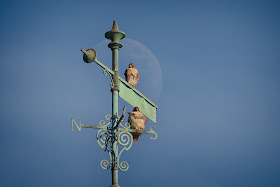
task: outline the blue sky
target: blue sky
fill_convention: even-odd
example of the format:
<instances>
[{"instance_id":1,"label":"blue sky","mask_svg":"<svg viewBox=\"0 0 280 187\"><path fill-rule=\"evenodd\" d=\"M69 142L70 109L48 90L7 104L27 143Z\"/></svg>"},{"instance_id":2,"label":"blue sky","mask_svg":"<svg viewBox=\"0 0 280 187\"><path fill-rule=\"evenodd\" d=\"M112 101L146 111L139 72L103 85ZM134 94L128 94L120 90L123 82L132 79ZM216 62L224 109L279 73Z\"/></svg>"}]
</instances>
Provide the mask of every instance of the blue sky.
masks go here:
<instances>
[{"instance_id":1,"label":"blue sky","mask_svg":"<svg viewBox=\"0 0 280 187\"><path fill-rule=\"evenodd\" d=\"M154 141L143 135L137 144L133 144L131 150L123 153L122 158L131 165L127 172L119 172L119 184L123 187L157 186L234 187L280 186L280 135L279 113L280 77L279 71L280 53L280 4L276 1L141 1L136 2L125 1L0 1L0 71L1 81L0 186L111 186L111 172L100 168L100 161L108 158L108 154L103 151L96 142L96 130L92 129L71 132L71 116L77 121L80 117L83 123L95 125L111 112L111 97L109 77L102 74L102 69L95 64L84 64L80 48L96 48L98 59L111 68L110 51L106 46L104 34L111 29L113 20L117 20L119 29L125 32L128 39L122 41L124 45L136 40L142 48L149 52L150 56L136 55L138 51L129 52L130 47L120 49L120 66L121 76L128 63L134 61L141 74L141 81L137 88L158 104L157 117L157 127L158 139ZM120 99L119 110L126 104L129 111L133 108ZM156 66L157 76L150 73L152 66ZM153 64L152 58L156 59L159 64ZM154 125L150 120L146 127Z\"/></svg>"}]
</instances>

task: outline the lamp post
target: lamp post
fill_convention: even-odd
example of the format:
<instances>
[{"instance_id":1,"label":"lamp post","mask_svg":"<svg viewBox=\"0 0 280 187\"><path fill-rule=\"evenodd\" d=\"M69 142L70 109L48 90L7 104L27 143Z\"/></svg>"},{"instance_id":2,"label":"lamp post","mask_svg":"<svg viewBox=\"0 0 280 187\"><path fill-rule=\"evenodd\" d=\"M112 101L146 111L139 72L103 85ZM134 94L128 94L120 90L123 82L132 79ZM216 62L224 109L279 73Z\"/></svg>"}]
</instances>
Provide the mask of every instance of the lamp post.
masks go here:
<instances>
[{"instance_id":1,"label":"lamp post","mask_svg":"<svg viewBox=\"0 0 280 187\"><path fill-rule=\"evenodd\" d=\"M151 126L149 131L142 130L138 131L131 129L129 123L122 124L125 119L125 107L123 108L122 115L118 117L118 102L119 92L121 98L122 98L134 107L138 106L143 114L144 114L153 121L156 122L156 113L157 105L151 101L140 92L119 76L118 65L118 52L122 45L119 41L125 37L125 32L119 31L116 20L114 21L112 30L105 33L105 37L112 41L107 45L112 51L112 70L96 59L96 53L94 49L80 50L84 53L83 60L87 63L95 62L104 69L103 73L110 76L111 80L110 87L111 85L112 99L112 115L105 115L105 119L110 122L106 123L103 119L99 122L99 126L81 124L81 119L79 126L72 117L72 132L74 124L81 133L81 127L88 128L93 128L100 129L97 133L97 143L108 152L110 157L110 162L106 160L102 160L100 164L103 169L107 169L111 167L112 175L112 185L109 187L120 187L118 183L118 170L126 171L129 167L128 163L124 161L120 162L120 157L124 150L127 151L131 148L133 140L132 136L130 132L135 132L155 135L150 139L156 139L157 135L153 129L156 127ZM119 143L123 147L119 153Z\"/></svg>"}]
</instances>

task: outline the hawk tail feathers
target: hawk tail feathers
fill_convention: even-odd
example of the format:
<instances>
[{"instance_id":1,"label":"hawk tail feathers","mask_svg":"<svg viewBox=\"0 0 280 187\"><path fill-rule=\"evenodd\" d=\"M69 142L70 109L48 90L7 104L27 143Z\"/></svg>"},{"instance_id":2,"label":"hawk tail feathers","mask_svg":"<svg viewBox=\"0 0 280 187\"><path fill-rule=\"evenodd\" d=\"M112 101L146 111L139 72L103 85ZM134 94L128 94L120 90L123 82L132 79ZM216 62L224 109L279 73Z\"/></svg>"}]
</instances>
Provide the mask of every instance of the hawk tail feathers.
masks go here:
<instances>
[{"instance_id":1,"label":"hawk tail feathers","mask_svg":"<svg viewBox=\"0 0 280 187\"><path fill-rule=\"evenodd\" d=\"M139 133L131 133L133 137L133 142L138 142L138 138L142 135Z\"/></svg>"}]
</instances>

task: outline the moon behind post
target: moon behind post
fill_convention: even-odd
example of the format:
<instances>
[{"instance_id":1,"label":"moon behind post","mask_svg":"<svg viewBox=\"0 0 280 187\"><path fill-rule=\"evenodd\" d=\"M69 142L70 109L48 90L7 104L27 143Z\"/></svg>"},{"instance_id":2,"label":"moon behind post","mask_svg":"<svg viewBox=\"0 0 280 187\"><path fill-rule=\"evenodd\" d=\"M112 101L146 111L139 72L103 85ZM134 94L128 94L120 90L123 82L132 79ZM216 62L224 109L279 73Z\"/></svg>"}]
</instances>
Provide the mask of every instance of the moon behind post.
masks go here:
<instances>
[{"instance_id":1,"label":"moon behind post","mask_svg":"<svg viewBox=\"0 0 280 187\"><path fill-rule=\"evenodd\" d=\"M129 64L129 63L133 63L138 70L140 75L140 79L138 83L135 87L137 89L147 97L155 103L159 100L162 88L162 71L159 63L155 55L143 44L135 40L129 38L125 38L119 42L124 46L119 50L119 68L120 76L125 79L124 73ZM110 42L109 40L105 40L95 45L94 49L96 50L97 54L97 59L99 60L107 66L111 68L112 64L112 52L107 46Z\"/></svg>"}]
</instances>

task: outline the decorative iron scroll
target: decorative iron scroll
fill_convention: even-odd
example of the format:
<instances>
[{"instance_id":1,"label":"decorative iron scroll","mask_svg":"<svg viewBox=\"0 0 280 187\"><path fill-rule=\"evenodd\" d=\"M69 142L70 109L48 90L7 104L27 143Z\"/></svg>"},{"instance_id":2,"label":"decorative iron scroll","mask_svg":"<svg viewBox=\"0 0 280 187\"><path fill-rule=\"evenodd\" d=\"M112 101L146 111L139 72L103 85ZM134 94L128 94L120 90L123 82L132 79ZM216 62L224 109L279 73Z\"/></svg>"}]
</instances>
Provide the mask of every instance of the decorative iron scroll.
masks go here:
<instances>
[{"instance_id":1,"label":"decorative iron scroll","mask_svg":"<svg viewBox=\"0 0 280 187\"><path fill-rule=\"evenodd\" d=\"M110 73L110 71L109 73L105 68L103 71L104 76L108 75L107 74L107 72L111 80L111 81L110 85L112 89L114 85L114 84L112 75Z\"/></svg>"},{"instance_id":2,"label":"decorative iron scroll","mask_svg":"<svg viewBox=\"0 0 280 187\"><path fill-rule=\"evenodd\" d=\"M106 121L101 119L99 122L99 126L90 125L86 125L82 124L80 119L80 124L78 125L72 117L72 132L74 124L81 133L81 127L99 129L96 136L99 146L107 152L108 152L110 159L109 161L105 159L100 162L100 165L103 169L116 168L123 171L127 171L130 165L125 161L120 162L120 158L123 152L128 150L132 147L133 141L133 137L131 132L135 132L154 135L154 137L149 138L153 140L157 139L157 134L154 130L156 126L151 126L149 131L141 130L137 131L131 128L130 124L126 123L122 124L125 120L125 107L124 107L122 116L120 117L108 115L105 116ZM116 141L122 148L118 155L116 156L112 146ZM109 127L110 123L114 123L113 127Z\"/></svg>"},{"instance_id":3,"label":"decorative iron scroll","mask_svg":"<svg viewBox=\"0 0 280 187\"><path fill-rule=\"evenodd\" d=\"M111 164L106 160L102 160L100 163L100 164L103 169L107 169L111 167Z\"/></svg>"},{"instance_id":4,"label":"decorative iron scroll","mask_svg":"<svg viewBox=\"0 0 280 187\"><path fill-rule=\"evenodd\" d=\"M107 169L111 167L112 163L112 158L111 153L109 148L108 150L108 145L111 139L111 133L108 131L110 130L108 126L111 122L112 120L111 115L107 115L106 114L105 119L110 122L106 123L105 120L100 120L99 125L105 128L100 129L97 133L97 141L100 146L102 149L105 148L105 151L108 151L110 158L110 162L106 160L102 160L100 163L100 165L103 169Z\"/></svg>"},{"instance_id":5,"label":"decorative iron scroll","mask_svg":"<svg viewBox=\"0 0 280 187\"><path fill-rule=\"evenodd\" d=\"M129 165L126 161L122 161L121 164L119 160L124 150L127 151L131 148L133 142L133 138L131 133L126 130L130 129L130 125L129 123L125 123L125 125L123 125L120 123L118 124L122 127L122 131L120 133L119 131L118 143L123 146L123 147L119 154L118 159L118 168L123 171L127 171L129 167Z\"/></svg>"},{"instance_id":6,"label":"decorative iron scroll","mask_svg":"<svg viewBox=\"0 0 280 187\"><path fill-rule=\"evenodd\" d=\"M114 167L113 164L119 169L123 171L127 171L129 167L129 164L125 161L120 162L120 157L125 149L125 151L127 151L132 147L133 139L132 135L131 134L128 130L130 129L130 124L126 122L123 126L120 122L125 120L124 119L120 121L121 120L117 121L118 126L119 125L120 129L119 129L117 134L116 139L121 146L123 146L123 147L119 153L117 158L114 159L114 164L112 154L110 150L112 150L112 145L108 145L112 142L112 128L108 127L107 126L111 123L113 119L110 115L106 115L105 117L108 122L105 122L105 120L100 120L99 125L104 128L100 129L97 133L97 141L101 148L108 152L110 157L110 162L107 160L103 160L100 162L100 166L104 169L109 169L110 167Z\"/></svg>"}]
</instances>

